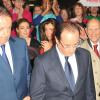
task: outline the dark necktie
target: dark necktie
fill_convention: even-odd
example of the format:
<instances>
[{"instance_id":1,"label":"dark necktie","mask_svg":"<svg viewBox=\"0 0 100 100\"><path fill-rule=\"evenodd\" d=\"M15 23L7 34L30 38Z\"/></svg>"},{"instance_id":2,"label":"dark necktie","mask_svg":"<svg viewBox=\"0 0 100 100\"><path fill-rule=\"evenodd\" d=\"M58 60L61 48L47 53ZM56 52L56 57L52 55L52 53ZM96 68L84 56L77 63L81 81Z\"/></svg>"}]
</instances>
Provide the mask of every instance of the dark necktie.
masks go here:
<instances>
[{"instance_id":1,"label":"dark necktie","mask_svg":"<svg viewBox=\"0 0 100 100\"><path fill-rule=\"evenodd\" d=\"M65 63L65 74L69 83L72 90L73 91L74 91L75 83L74 75L70 64L68 61L68 57L65 57L66 62Z\"/></svg>"},{"instance_id":2,"label":"dark necktie","mask_svg":"<svg viewBox=\"0 0 100 100\"><path fill-rule=\"evenodd\" d=\"M2 57L8 66L10 66L7 56L5 52L5 45L3 45L1 46L2 50Z\"/></svg>"},{"instance_id":3,"label":"dark necktie","mask_svg":"<svg viewBox=\"0 0 100 100\"><path fill-rule=\"evenodd\" d=\"M94 49L94 51L98 57L100 57L99 53L97 49L98 45L93 45Z\"/></svg>"}]
</instances>

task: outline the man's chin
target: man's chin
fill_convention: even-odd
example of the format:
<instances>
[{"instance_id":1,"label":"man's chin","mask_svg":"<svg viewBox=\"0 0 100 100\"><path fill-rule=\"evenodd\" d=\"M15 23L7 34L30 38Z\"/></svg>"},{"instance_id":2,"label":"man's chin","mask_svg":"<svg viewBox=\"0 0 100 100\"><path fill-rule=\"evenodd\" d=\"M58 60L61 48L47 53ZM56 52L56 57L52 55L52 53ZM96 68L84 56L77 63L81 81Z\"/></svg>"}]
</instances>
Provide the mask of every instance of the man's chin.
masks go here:
<instances>
[{"instance_id":1,"label":"man's chin","mask_svg":"<svg viewBox=\"0 0 100 100\"><path fill-rule=\"evenodd\" d=\"M0 38L0 44L2 45L6 43L9 39L10 38Z\"/></svg>"}]
</instances>

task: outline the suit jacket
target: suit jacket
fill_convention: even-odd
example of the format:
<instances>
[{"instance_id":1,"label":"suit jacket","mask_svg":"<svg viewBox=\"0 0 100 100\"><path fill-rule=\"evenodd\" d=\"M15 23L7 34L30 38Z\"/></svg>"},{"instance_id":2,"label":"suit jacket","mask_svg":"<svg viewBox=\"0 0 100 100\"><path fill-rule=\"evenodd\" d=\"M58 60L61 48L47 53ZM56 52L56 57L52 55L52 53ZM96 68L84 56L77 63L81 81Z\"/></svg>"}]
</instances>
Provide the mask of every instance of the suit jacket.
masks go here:
<instances>
[{"instance_id":1,"label":"suit jacket","mask_svg":"<svg viewBox=\"0 0 100 100\"><path fill-rule=\"evenodd\" d=\"M95 97L95 91L93 75L91 62L91 58L89 52L86 50L79 48L77 49L75 53L78 67L78 79L76 83L75 89L73 92L71 89L67 79L66 78L65 74L59 59L58 54L55 47L49 51L40 56L35 59L35 65L32 74L30 88L30 94L32 98L32 100L96 100Z\"/></svg>"},{"instance_id":2,"label":"suit jacket","mask_svg":"<svg viewBox=\"0 0 100 100\"><path fill-rule=\"evenodd\" d=\"M29 82L28 84L29 76L29 67L30 69L29 64L30 66L29 62L27 48L25 41L21 39L15 38L11 38L9 41L12 57L13 63L14 73L12 74L10 66L9 65L8 67L4 61L0 55L0 99L3 100L22 100L23 97L27 96L28 90L28 86Z\"/></svg>"},{"instance_id":3,"label":"suit jacket","mask_svg":"<svg viewBox=\"0 0 100 100\"><path fill-rule=\"evenodd\" d=\"M100 100L100 58L97 56L92 48L91 44L89 40L87 40L83 42L81 46L83 48L88 49L86 50L90 51L91 56L92 60L92 64L93 68L94 79L96 91L96 100ZM99 50L99 52L100 52L100 51Z\"/></svg>"}]
</instances>

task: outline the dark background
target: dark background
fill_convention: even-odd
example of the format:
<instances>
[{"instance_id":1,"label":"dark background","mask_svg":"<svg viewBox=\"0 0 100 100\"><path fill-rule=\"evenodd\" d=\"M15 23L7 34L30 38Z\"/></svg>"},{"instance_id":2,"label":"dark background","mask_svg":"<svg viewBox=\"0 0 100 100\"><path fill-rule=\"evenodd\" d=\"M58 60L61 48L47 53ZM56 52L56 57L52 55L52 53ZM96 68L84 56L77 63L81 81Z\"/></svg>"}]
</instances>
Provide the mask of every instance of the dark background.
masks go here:
<instances>
[{"instance_id":1,"label":"dark background","mask_svg":"<svg viewBox=\"0 0 100 100\"><path fill-rule=\"evenodd\" d=\"M73 6L78 0L58 0L60 7L64 7L68 8ZM43 0L25 0L31 2L32 3L33 2L35 4L41 4L42 2L41 1Z\"/></svg>"},{"instance_id":2,"label":"dark background","mask_svg":"<svg viewBox=\"0 0 100 100\"><path fill-rule=\"evenodd\" d=\"M79 0L58 0L60 7L64 7L68 8L73 6L75 3L76 2ZM41 4L41 1L43 0L25 0L26 2L34 4ZM2 5L2 0L0 0L0 5Z\"/></svg>"}]
</instances>

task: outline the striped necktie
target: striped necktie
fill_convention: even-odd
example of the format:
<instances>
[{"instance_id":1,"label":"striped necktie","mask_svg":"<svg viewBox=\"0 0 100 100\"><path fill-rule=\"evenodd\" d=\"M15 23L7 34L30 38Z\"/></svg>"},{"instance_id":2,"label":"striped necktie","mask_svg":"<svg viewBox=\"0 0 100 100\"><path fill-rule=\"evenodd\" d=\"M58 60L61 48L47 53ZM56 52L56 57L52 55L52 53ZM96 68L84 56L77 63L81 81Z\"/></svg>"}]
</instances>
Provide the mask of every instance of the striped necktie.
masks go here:
<instances>
[{"instance_id":1,"label":"striped necktie","mask_svg":"<svg viewBox=\"0 0 100 100\"><path fill-rule=\"evenodd\" d=\"M94 49L94 51L98 57L100 57L99 53L97 49L98 45L96 44L97 45L93 45Z\"/></svg>"}]
</instances>

